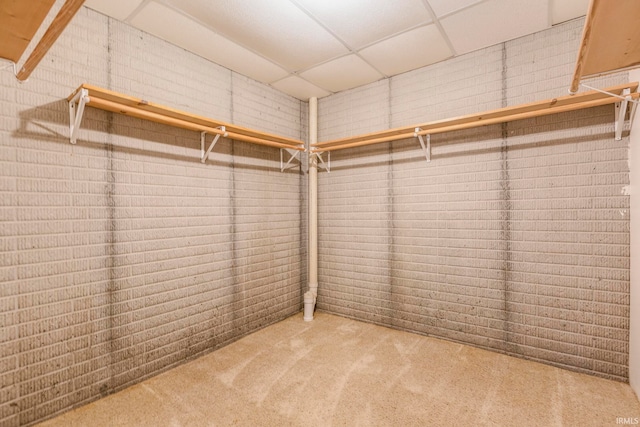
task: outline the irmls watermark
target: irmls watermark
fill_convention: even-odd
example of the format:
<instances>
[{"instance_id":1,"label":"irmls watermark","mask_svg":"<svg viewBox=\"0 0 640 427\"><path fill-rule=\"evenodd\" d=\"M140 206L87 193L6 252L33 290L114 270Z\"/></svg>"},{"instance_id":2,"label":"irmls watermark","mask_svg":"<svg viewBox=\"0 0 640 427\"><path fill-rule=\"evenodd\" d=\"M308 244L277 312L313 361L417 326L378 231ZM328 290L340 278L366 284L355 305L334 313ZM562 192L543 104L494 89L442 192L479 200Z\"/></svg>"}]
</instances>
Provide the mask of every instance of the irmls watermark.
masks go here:
<instances>
[{"instance_id":1,"label":"irmls watermark","mask_svg":"<svg viewBox=\"0 0 640 427\"><path fill-rule=\"evenodd\" d=\"M619 425L640 425L640 418L638 417L626 417L628 418L622 417L616 417L616 424Z\"/></svg>"}]
</instances>

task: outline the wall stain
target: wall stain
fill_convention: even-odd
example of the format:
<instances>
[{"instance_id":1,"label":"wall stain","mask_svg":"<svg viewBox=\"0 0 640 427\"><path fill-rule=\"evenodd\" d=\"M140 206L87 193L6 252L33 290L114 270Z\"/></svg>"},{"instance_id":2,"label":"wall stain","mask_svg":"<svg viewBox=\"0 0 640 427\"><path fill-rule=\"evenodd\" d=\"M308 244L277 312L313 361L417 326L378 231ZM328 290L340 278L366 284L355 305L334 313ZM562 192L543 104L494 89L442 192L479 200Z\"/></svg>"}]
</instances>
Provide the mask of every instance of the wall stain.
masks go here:
<instances>
[{"instance_id":1,"label":"wall stain","mask_svg":"<svg viewBox=\"0 0 640 427\"><path fill-rule=\"evenodd\" d=\"M103 397L114 392L115 386L113 382L115 375L115 364L114 355L116 351L115 323L116 286L116 265L115 256L117 251L116 246L116 233L117 227L116 223L115 178L113 155L114 150L112 138L114 131L114 114L107 111L107 142L105 146L107 161L105 192L107 208L108 233L107 242L107 257L108 281L106 289L107 295L107 338L109 342L109 370L107 382L100 385L99 392ZM107 80L109 89L113 89L112 68L112 38L113 34L111 26L112 20L108 19L107 28L108 32L107 53Z\"/></svg>"},{"instance_id":2,"label":"wall stain","mask_svg":"<svg viewBox=\"0 0 640 427\"><path fill-rule=\"evenodd\" d=\"M387 179L388 190L387 194L388 218L388 284L387 307L383 307L381 315L389 318L392 326L398 327L398 316L402 315L404 312L400 304L396 290L397 285L396 281L398 276L396 265L397 256L396 251L395 227L396 219L396 200L394 188L394 179L393 142L389 142L388 155L389 155ZM392 80L388 78L387 92L388 108L387 128L392 128ZM379 323L384 319L378 319Z\"/></svg>"},{"instance_id":3,"label":"wall stain","mask_svg":"<svg viewBox=\"0 0 640 427\"><path fill-rule=\"evenodd\" d=\"M243 336L246 328L244 320L244 288L238 263L239 256L237 246L237 225L236 220L238 213L238 208L236 200L236 184L235 149L235 144L231 141L230 148L231 158L229 167L230 169L230 188L229 192L230 202L231 232L231 248L232 258L231 262L232 278L232 302L231 307L232 313L232 321L230 330L222 332L230 337L238 337ZM234 123L234 78L231 71L230 108L231 123Z\"/></svg>"},{"instance_id":4,"label":"wall stain","mask_svg":"<svg viewBox=\"0 0 640 427\"><path fill-rule=\"evenodd\" d=\"M502 276L501 278L503 286L503 350L507 352L517 352L517 346L512 341L512 332L513 312L511 311L512 293L511 252L511 213L512 207L510 189L509 156L508 137L508 123L501 123L501 171L500 175L501 197L500 222L501 226L500 239L502 243ZM502 43L501 101L502 107L508 106L507 87L507 52L506 43Z\"/></svg>"}]
</instances>

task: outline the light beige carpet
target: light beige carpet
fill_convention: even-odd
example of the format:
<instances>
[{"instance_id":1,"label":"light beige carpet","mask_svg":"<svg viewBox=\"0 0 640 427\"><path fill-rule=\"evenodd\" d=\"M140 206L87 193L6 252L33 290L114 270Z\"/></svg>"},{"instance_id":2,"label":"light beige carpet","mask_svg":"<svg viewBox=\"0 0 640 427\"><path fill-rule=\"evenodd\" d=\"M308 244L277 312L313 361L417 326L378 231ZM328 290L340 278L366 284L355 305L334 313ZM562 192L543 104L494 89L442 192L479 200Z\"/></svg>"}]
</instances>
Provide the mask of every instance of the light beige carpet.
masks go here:
<instances>
[{"instance_id":1,"label":"light beige carpet","mask_svg":"<svg viewBox=\"0 0 640 427\"><path fill-rule=\"evenodd\" d=\"M640 404L629 385L576 373L467 346L359 322L322 313L316 313L316 320L306 323L299 314L244 338L222 349L115 394L45 422L42 426L325 426L620 426L619 418L640 418Z\"/></svg>"}]
</instances>

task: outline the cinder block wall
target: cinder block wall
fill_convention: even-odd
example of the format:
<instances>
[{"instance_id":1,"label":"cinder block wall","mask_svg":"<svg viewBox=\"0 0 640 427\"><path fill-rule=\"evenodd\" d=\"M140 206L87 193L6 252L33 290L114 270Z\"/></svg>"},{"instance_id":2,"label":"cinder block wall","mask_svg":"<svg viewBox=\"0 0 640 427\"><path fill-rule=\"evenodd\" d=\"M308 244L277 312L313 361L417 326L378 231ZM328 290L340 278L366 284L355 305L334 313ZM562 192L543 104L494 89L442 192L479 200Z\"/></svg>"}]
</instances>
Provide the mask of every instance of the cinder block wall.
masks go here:
<instances>
[{"instance_id":1,"label":"cinder block wall","mask_svg":"<svg viewBox=\"0 0 640 427\"><path fill-rule=\"evenodd\" d=\"M614 106L603 107L433 136L432 162L426 162L417 139L334 152L331 158L331 172L319 174L319 309L414 332L441 337L626 382L628 375L629 282L629 200L624 188L629 184L628 137L613 141ZM319 100L320 141L377 130L413 124L566 95L584 22L578 20L535 34ZM628 81L625 73L593 81L599 88Z\"/></svg>"},{"instance_id":2,"label":"cinder block wall","mask_svg":"<svg viewBox=\"0 0 640 427\"><path fill-rule=\"evenodd\" d=\"M277 149L221 140L206 165L199 163L200 134L88 108L76 147L69 144L67 96L83 81L190 112L296 138L306 138L306 104L83 7L28 82L20 85L9 70L0 71L0 408L0 426L27 425L125 387L216 348L300 310L302 285L306 283L302 203L306 189L300 169L281 174Z\"/></svg>"},{"instance_id":3,"label":"cinder block wall","mask_svg":"<svg viewBox=\"0 0 640 427\"><path fill-rule=\"evenodd\" d=\"M630 242L631 247L630 262L630 320L629 343L629 381L636 394L640 399L640 132L637 126L631 130L630 139L630 162L631 166L630 177L630 202L631 206L630 231L631 235ZM633 81L640 80L640 68L630 72L630 77Z\"/></svg>"}]
</instances>

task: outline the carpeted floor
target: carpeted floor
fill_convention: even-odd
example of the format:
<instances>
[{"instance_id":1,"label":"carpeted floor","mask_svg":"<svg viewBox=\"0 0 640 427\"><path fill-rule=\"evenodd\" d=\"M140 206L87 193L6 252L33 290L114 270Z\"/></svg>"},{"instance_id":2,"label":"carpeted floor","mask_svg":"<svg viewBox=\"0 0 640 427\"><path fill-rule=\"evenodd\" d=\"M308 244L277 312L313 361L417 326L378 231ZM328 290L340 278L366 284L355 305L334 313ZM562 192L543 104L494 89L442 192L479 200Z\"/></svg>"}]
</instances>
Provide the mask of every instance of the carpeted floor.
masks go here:
<instances>
[{"instance_id":1,"label":"carpeted floor","mask_svg":"<svg viewBox=\"0 0 640 427\"><path fill-rule=\"evenodd\" d=\"M304 323L300 314L259 331L217 351L115 394L45 422L41 426L287 426L613 426L640 418L640 404L629 385L572 372L463 345L368 324L317 312L314 322Z\"/></svg>"}]
</instances>

